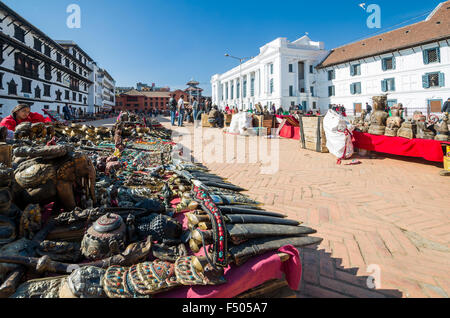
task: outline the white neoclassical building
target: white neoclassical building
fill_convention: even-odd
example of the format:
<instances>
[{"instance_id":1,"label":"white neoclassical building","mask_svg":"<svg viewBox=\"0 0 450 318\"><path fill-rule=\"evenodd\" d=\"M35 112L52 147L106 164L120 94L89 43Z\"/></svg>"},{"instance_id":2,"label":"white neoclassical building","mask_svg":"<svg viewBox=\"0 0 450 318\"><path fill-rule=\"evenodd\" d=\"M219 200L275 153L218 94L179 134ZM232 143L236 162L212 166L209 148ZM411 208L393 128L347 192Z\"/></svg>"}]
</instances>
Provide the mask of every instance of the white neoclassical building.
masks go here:
<instances>
[{"instance_id":1,"label":"white neoclassical building","mask_svg":"<svg viewBox=\"0 0 450 318\"><path fill-rule=\"evenodd\" d=\"M223 74L216 74L211 78L212 90L212 102L222 108L227 105L231 107L235 106L239 109L253 109L256 103L269 107L274 104L277 108L281 106L286 109L293 105L301 104L307 107L318 107L318 98L316 93L317 75L314 66L321 62L328 53L324 48L324 44L320 42L314 42L306 35L295 41L290 42L285 38L278 38L260 48L259 55Z\"/></svg>"},{"instance_id":2,"label":"white neoclassical building","mask_svg":"<svg viewBox=\"0 0 450 318\"><path fill-rule=\"evenodd\" d=\"M439 112L443 104L450 96L450 1L445 1L438 5L432 13L423 21L328 51L324 50L324 44L320 42L313 42L306 35L292 43L281 37L262 47L258 56L247 62L223 74L214 75L211 79L213 102L221 107L243 105L246 110L259 102L264 106L268 106L272 103L287 109L292 105L302 104L304 110L320 109L324 113L332 103L346 106L348 114L359 114L375 95L388 94L388 105L402 103L409 117L416 110L427 114ZM244 87L240 98L240 85Z\"/></svg>"},{"instance_id":3,"label":"white neoclassical building","mask_svg":"<svg viewBox=\"0 0 450 318\"><path fill-rule=\"evenodd\" d=\"M334 49L330 53L317 67L318 73L318 92L321 108L326 108L330 104L343 104L350 115L357 114L366 107L366 103L372 104L371 98L375 95L388 94L388 107L401 102L410 117L415 111L420 111L425 114L437 113L441 111L443 104L450 96L450 0L438 5L432 13L423 21Z\"/></svg>"}]
</instances>

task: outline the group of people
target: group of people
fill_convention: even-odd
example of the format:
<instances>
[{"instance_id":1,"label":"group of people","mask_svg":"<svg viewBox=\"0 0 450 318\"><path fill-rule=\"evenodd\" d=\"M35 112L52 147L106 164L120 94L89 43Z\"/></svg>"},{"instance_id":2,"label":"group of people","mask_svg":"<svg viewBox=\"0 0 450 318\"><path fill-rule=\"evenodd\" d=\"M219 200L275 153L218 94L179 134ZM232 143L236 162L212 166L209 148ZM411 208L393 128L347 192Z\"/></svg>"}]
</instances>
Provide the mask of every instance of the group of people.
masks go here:
<instances>
[{"instance_id":1,"label":"group of people","mask_svg":"<svg viewBox=\"0 0 450 318\"><path fill-rule=\"evenodd\" d=\"M84 112L81 107L77 109L76 109L71 106L65 105L62 110L63 111L64 119L68 121L74 120L74 119L78 118L78 119L83 117L84 113Z\"/></svg>"},{"instance_id":2,"label":"group of people","mask_svg":"<svg viewBox=\"0 0 450 318\"><path fill-rule=\"evenodd\" d=\"M201 119L201 115L204 113L209 113L212 108L211 104L211 100L206 98L201 98L199 100L195 97L188 103L184 101L185 96L181 95L178 101L174 93L169 100L169 104L168 105L170 113L171 121L172 126L175 126L176 121L179 127L182 127L185 121L192 123L196 121Z\"/></svg>"}]
</instances>

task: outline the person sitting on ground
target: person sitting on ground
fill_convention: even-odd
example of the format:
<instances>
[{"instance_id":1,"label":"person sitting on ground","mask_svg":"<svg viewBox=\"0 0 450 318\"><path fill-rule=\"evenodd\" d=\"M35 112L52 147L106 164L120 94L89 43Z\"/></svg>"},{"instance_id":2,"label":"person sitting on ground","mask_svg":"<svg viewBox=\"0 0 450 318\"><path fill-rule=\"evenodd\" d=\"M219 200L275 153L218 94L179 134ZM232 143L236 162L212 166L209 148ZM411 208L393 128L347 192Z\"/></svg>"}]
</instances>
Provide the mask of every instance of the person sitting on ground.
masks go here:
<instances>
[{"instance_id":1,"label":"person sitting on ground","mask_svg":"<svg viewBox=\"0 0 450 318\"><path fill-rule=\"evenodd\" d=\"M16 126L24 122L37 123L48 123L53 121L49 118L34 112L31 112L30 106L26 104L19 104L12 110L12 114L4 118L0 123L0 127L6 127L8 130L8 135L12 140L14 133Z\"/></svg>"}]
</instances>

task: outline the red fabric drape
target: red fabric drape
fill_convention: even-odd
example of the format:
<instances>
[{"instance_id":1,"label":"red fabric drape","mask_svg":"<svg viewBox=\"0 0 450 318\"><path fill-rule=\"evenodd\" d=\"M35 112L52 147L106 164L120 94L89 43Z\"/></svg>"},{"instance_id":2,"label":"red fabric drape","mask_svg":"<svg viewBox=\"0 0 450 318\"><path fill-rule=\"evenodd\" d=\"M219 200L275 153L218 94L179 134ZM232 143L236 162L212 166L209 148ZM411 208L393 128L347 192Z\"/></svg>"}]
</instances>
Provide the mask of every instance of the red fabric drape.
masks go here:
<instances>
[{"instance_id":1,"label":"red fabric drape","mask_svg":"<svg viewBox=\"0 0 450 318\"><path fill-rule=\"evenodd\" d=\"M300 140L300 127L294 127L287 124L280 130L280 137L298 140Z\"/></svg>"},{"instance_id":2,"label":"red fabric drape","mask_svg":"<svg viewBox=\"0 0 450 318\"><path fill-rule=\"evenodd\" d=\"M379 136L366 133L354 132L354 144L355 148L384 153L403 156L423 158L428 161L437 162L443 162L443 153L440 141L420 139L408 139L400 137Z\"/></svg>"}]
</instances>

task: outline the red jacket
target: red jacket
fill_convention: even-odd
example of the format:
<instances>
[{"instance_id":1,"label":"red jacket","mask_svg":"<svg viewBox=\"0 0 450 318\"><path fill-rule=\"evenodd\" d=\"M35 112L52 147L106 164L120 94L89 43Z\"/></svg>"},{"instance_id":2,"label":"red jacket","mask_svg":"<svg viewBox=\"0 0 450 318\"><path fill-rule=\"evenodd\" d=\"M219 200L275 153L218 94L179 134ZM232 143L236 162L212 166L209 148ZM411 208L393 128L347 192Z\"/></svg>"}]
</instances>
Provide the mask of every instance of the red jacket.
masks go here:
<instances>
[{"instance_id":1,"label":"red jacket","mask_svg":"<svg viewBox=\"0 0 450 318\"><path fill-rule=\"evenodd\" d=\"M16 121L12 115L10 115L6 117L0 122L0 126L3 126L12 131L15 131L16 126L21 123L23 122L27 122L36 123L42 122L44 123L53 121L49 118L46 118L38 113L34 113L30 112L29 116L24 120L20 121Z\"/></svg>"}]
</instances>

